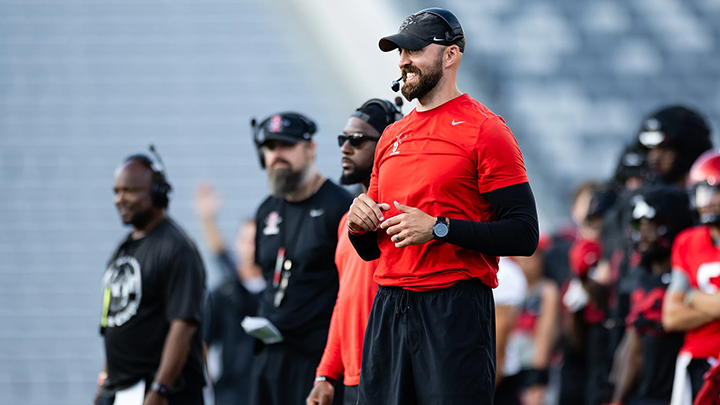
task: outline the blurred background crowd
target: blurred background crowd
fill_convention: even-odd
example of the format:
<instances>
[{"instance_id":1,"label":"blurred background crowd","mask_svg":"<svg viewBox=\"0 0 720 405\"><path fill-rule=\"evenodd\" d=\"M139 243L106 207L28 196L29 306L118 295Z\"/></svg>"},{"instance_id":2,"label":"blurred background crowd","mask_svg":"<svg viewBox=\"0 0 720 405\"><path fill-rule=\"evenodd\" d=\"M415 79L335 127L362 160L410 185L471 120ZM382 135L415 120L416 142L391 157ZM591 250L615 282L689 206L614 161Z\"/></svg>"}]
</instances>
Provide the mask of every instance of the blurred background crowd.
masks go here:
<instances>
[{"instance_id":1,"label":"blurred background crowd","mask_svg":"<svg viewBox=\"0 0 720 405\"><path fill-rule=\"evenodd\" d=\"M194 202L199 184L212 184L224 207L217 214L218 231L232 241L242 220L252 215L268 189L251 140L250 119L286 110L303 112L319 123L317 159L319 171L335 181L341 175L336 140L350 112L369 97L391 98L390 81L398 76L395 55L377 51L377 39L397 30L397 21L422 7L439 6L453 10L464 26L468 43L459 77L460 88L503 116L519 141L538 205L541 230L546 236L539 252L545 261L519 262L528 280L528 297L549 291L557 295L557 323L561 322L561 309L578 301L563 302L571 275L585 275L599 263L582 267L585 255L573 267L568 254L576 238L601 241L607 216L622 198L623 190L662 172L659 156L650 168L642 167L655 145L638 139L650 115L664 105L683 104L699 110L713 132L706 139L717 147L720 119L720 0L571 1L567 0L445 0L440 2L383 0L352 2L323 0L165 1L0 0L0 254L0 404L86 404L93 393L103 354L98 329L101 299L99 284L108 256L124 234L112 203L112 172L127 155L145 150L150 142L161 152L174 193L169 211L203 248L210 290L222 284L224 271L212 261L212 245L204 236ZM562 370L556 347L572 348L581 359L588 362L587 339L574 346L557 335L546 343L545 364ZM608 332L622 327L599 307L600 314L583 318L584 326L601 324ZM608 335L598 356L611 357L621 338ZM576 373L578 389L586 393L589 376ZM607 380L610 365L604 363L596 374ZM592 383L595 390L608 390L604 380ZM700 154L693 151L678 156L692 161ZM516 327L522 329L524 319L520 310ZM548 378L563 378L560 370Z\"/></svg>"}]
</instances>

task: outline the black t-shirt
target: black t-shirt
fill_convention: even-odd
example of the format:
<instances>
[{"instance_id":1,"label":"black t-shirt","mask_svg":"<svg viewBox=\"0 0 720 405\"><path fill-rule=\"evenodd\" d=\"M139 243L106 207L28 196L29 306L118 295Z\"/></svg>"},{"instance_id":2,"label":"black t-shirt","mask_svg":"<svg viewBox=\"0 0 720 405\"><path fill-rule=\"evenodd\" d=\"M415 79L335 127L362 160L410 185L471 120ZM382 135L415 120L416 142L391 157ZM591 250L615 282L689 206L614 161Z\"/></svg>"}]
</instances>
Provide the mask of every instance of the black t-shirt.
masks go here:
<instances>
[{"instance_id":1,"label":"black t-shirt","mask_svg":"<svg viewBox=\"0 0 720 405\"><path fill-rule=\"evenodd\" d=\"M205 315L203 321L203 340L210 346L217 344L222 345L222 373L214 385L217 404L231 402L242 405L248 401L250 388L250 369L253 359L254 339L245 333L241 325L242 319L246 316L255 316L257 312L257 297L245 289L236 275L235 264L226 251L217 256L217 260L226 275L225 279L219 287L209 293L205 309Z\"/></svg>"},{"instance_id":2,"label":"black t-shirt","mask_svg":"<svg viewBox=\"0 0 720 405\"><path fill-rule=\"evenodd\" d=\"M629 272L628 279L628 287L632 288L632 293L630 297L630 311L627 318L628 326L634 327L640 335L643 361L641 375L636 396L643 399L655 399L669 401L671 396L676 359L683 342L683 333L666 333L662 327L662 306L663 298L670 280L670 272L659 276L650 274L648 270L641 267L636 267Z\"/></svg>"},{"instance_id":3,"label":"black t-shirt","mask_svg":"<svg viewBox=\"0 0 720 405\"><path fill-rule=\"evenodd\" d=\"M142 379L152 379L160 364L164 345L171 321L181 319L200 324L205 290L205 270L200 256L193 242L172 220L168 219L158 224L146 237L133 241L130 235L122 242L110 260L102 281L103 289L103 313L101 321L101 332L104 336L108 374L105 390L110 393L130 386ZM183 385L204 384L201 340L199 332L192 337L190 352L185 366L176 384L177 389Z\"/></svg>"},{"instance_id":4,"label":"black t-shirt","mask_svg":"<svg viewBox=\"0 0 720 405\"><path fill-rule=\"evenodd\" d=\"M260 295L259 315L268 318L282 333L285 343L297 350L307 353L320 353L324 348L328 334L329 324L338 291L338 275L334 260L339 222L352 203L352 198L345 190L327 180L314 196L300 202L289 202L281 198L269 197L259 207L256 218L257 227L255 260L262 269L268 286ZM273 285L273 281L278 253L282 246L286 251L285 257L292 263L287 288L279 308L274 305L278 288Z\"/></svg>"}]
</instances>

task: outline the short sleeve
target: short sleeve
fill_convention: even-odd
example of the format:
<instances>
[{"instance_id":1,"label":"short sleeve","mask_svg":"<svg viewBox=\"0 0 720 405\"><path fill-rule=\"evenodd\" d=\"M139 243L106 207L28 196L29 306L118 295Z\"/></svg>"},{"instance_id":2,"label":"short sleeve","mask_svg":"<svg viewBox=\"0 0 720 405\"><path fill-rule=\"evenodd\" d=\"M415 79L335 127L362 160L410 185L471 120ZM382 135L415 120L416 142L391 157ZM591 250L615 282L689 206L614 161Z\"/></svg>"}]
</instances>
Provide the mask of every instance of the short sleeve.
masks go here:
<instances>
[{"instance_id":1,"label":"short sleeve","mask_svg":"<svg viewBox=\"0 0 720 405\"><path fill-rule=\"evenodd\" d=\"M378 180L379 160L381 153L382 147L381 149L380 145L383 139L381 138L376 147L374 157L374 162L371 174L371 177L368 189L367 194L373 201L378 201L378 186L377 182Z\"/></svg>"},{"instance_id":2,"label":"short sleeve","mask_svg":"<svg viewBox=\"0 0 720 405\"><path fill-rule=\"evenodd\" d=\"M527 280L521 268L514 262L510 259L503 257L499 259L498 280L498 287L493 290L495 304L501 306L516 306L521 304L525 298L527 287Z\"/></svg>"},{"instance_id":3,"label":"short sleeve","mask_svg":"<svg viewBox=\"0 0 720 405\"><path fill-rule=\"evenodd\" d=\"M501 188L527 182L528 180L522 154L515 138L501 117L496 116L487 119L481 125L476 146L477 154L478 190L482 194Z\"/></svg>"},{"instance_id":4,"label":"short sleeve","mask_svg":"<svg viewBox=\"0 0 720 405\"><path fill-rule=\"evenodd\" d=\"M684 247L684 235L681 233L675 240L672 246L671 251L671 263L673 271L677 271L683 273L687 277L689 277L689 274L687 266L683 256L686 249Z\"/></svg>"},{"instance_id":5,"label":"short sleeve","mask_svg":"<svg viewBox=\"0 0 720 405\"><path fill-rule=\"evenodd\" d=\"M215 341L219 337L218 328L218 323L214 321L213 312L214 307L213 304L214 293L207 294L204 307L204 313L202 325L202 341L209 345Z\"/></svg>"},{"instance_id":6,"label":"short sleeve","mask_svg":"<svg viewBox=\"0 0 720 405\"><path fill-rule=\"evenodd\" d=\"M183 246L172 258L167 271L167 282L165 294L166 314L168 321L180 319L199 323L201 321L205 290L205 272L204 267L197 251L190 246Z\"/></svg>"}]
</instances>

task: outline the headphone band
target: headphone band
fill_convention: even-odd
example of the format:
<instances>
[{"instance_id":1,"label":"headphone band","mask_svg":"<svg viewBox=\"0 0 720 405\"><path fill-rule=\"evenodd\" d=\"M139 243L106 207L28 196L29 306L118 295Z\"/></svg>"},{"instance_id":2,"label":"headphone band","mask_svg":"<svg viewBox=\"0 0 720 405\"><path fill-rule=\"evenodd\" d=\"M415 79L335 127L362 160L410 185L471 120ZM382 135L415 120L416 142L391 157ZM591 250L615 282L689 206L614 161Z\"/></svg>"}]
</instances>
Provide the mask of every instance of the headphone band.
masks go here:
<instances>
[{"instance_id":1,"label":"headphone band","mask_svg":"<svg viewBox=\"0 0 720 405\"><path fill-rule=\"evenodd\" d=\"M445 40L448 42L453 42L459 39L464 36L464 32L460 23L456 16L448 10L441 8L434 7L432 8L423 9L415 14L427 13L432 14L440 18L450 27L451 31L448 36L447 32Z\"/></svg>"},{"instance_id":2,"label":"headphone band","mask_svg":"<svg viewBox=\"0 0 720 405\"><path fill-rule=\"evenodd\" d=\"M351 115L362 119L365 121L369 121L370 118L369 115L361 111L364 108L370 105L374 104L379 105L385 114L387 123L388 125L403 118L403 116L396 105L387 100L375 98L367 101L357 110Z\"/></svg>"},{"instance_id":3,"label":"headphone band","mask_svg":"<svg viewBox=\"0 0 720 405\"><path fill-rule=\"evenodd\" d=\"M138 161L152 171L153 175L151 190L151 196L154 204L159 207L166 208L169 202L169 197L168 195L172 189L172 187L167 180L162 160L151 143L149 150L157 158L159 165L147 155L143 154L135 154L130 156L125 159L125 163L132 161Z\"/></svg>"}]
</instances>

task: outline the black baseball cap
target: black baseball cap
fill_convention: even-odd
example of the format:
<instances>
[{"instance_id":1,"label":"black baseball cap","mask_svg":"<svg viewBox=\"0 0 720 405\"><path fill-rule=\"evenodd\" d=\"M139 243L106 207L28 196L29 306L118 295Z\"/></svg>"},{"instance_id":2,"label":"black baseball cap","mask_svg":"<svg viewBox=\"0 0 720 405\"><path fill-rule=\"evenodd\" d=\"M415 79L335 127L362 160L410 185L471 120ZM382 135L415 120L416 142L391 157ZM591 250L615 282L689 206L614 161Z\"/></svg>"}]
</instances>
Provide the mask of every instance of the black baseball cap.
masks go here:
<instances>
[{"instance_id":1,"label":"black baseball cap","mask_svg":"<svg viewBox=\"0 0 720 405\"><path fill-rule=\"evenodd\" d=\"M261 146L266 142L272 140L278 140L291 143L296 143L302 141L310 141L317 128L316 124L310 119L302 114L291 112L285 112L272 115L256 126L253 119L252 125L254 129L254 140L257 146Z\"/></svg>"},{"instance_id":2,"label":"black baseball cap","mask_svg":"<svg viewBox=\"0 0 720 405\"><path fill-rule=\"evenodd\" d=\"M460 51L464 53L464 41L457 43L464 38L464 33L462 27L456 17L450 11L440 8L429 8L417 12L405 18L397 33L380 39L379 44L380 49L384 52L388 52L397 48L401 48L409 50L415 50L420 49L433 43L447 46L456 44L460 47Z\"/></svg>"}]
</instances>

